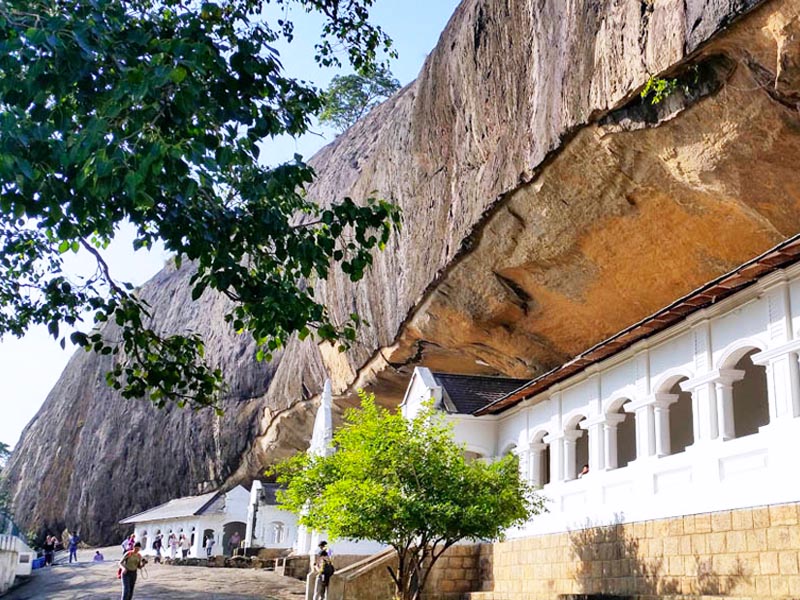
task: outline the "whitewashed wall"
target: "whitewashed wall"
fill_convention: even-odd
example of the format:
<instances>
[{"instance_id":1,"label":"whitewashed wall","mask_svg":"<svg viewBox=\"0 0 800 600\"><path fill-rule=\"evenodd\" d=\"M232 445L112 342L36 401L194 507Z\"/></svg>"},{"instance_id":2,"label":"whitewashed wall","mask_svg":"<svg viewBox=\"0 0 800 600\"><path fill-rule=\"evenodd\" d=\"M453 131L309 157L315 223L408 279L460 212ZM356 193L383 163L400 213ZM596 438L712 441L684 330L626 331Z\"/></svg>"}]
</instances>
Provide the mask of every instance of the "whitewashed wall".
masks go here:
<instances>
[{"instance_id":1,"label":"whitewashed wall","mask_svg":"<svg viewBox=\"0 0 800 600\"><path fill-rule=\"evenodd\" d=\"M513 445L520 457L522 473L535 483L543 481L544 443L549 444L550 480L541 491L549 500L550 513L536 518L512 536L558 531L593 522L629 521L798 500L800 493L793 467L800 437L800 266L769 275L755 285L711 307L698 311L681 323L638 344L496 417L485 420L481 441L491 438L489 431L496 427L494 455L502 455ZM742 374L732 368L743 355L754 349L753 362L766 367L769 422L753 435L733 439L731 386ZM682 391L691 392L694 442L683 453L669 454L669 410L676 397L666 394L679 379ZM625 468L614 468L609 456L615 442L614 428L624 415L614 416L621 403L628 400L626 410L635 414L637 458ZM576 480L575 451L582 442L588 445L590 473ZM578 431L574 425L585 417Z\"/></svg>"}]
</instances>

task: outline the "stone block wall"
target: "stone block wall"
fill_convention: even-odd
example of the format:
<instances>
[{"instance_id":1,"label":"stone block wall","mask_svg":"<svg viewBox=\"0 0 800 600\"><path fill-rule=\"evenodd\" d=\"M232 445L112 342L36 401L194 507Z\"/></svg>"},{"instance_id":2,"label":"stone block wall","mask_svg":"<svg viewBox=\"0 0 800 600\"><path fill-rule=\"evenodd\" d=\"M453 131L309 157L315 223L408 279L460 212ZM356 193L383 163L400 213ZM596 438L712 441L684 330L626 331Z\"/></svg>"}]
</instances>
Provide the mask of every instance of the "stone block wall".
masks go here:
<instances>
[{"instance_id":1,"label":"stone block wall","mask_svg":"<svg viewBox=\"0 0 800 600\"><path fill-rule=\"evenodd\" d=\"M480 545L457 545L449 548L436 562L426 584L426 590L423 594L423 600L461 600L466 592L480 589Z\"/></svg>"},{"instance_id":2,"label":"stone block wall","mask_svg":"<svg viewBox=\"0 0 800 600\"><path fill-rule=\"evenodd\" d=\"M550 600L567 594L609 594L644 598L680 596L771 600L800 598L800 503L692 515L667 519L580 529L565 533L538 536L493 544L482 544L479 552L480 592L467 595L473 600Z\"/></svg>"}]
</instances>

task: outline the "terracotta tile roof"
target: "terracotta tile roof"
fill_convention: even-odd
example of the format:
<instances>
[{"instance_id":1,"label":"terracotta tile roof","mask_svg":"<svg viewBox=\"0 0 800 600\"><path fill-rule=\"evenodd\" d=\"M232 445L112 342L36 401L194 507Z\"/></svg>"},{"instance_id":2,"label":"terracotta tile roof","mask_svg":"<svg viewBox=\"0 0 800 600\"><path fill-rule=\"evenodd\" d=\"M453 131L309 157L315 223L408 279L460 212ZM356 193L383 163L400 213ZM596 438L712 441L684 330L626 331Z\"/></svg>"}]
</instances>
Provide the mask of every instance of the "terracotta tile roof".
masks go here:
<instances>
[{"instance_id":1,"label":"terracotta tile roof","mask_svg":"<svg viewBox=\"0 0 800 600\"><path fill-rule=\"evenodd\" d=\"M694 312L717 302L749 286L768 274L791 265L800 260L800 234L789 238L761 255L695 290L664 308L592 347L569 361L515 389L489 404L474 411L475 416L499 413L534 395L544 392L553 385L584 370L588 367L625 349L637 342L676 324Z\"/></svg>"},{"instance_id":2,"label":"terracotta tile roof","mask_svg":"<svg viewBox=\"0 0 800 600\"><path fill-rule=\"evenodd\" d=\"M497 377L465 375L442 373L433 373L434 380L443 388L447 409L458 414L470 414L501 398L525 384L528 380Z\"/></svg>"}]
</instances>

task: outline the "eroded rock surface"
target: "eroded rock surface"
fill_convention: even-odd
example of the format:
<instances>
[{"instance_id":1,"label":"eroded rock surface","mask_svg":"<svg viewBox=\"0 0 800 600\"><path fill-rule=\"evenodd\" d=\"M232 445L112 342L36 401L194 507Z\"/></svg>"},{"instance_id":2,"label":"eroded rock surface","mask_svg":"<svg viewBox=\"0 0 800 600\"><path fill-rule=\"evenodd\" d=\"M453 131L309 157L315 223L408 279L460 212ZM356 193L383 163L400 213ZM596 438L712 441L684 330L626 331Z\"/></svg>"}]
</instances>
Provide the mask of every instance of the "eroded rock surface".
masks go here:
<instances>
[{"instance_id":1,"label":"eroded rock surface","mask_svg":"<svg viewBox=\"0 0 800 600\"><path fill-rule=\"evenodd\" d=\"M97 537L122 515L191 490L200 482L231 483L249 479L277 457L305 446L312 424L313 399L328 372L344 406L358 386L371 386L389 403L398 401L414 364L452 371L533 377L800 230L800 114L800 0L720 0L539 2L532 0L464 0L416 80L313 158L319 177L310 192L318 199L380 195L393 199L405 210L404 230L376 260L370 275L355 285L335 273L321 290L334 316L358 312L371 323L348 354L295 341L268 367L254 365L248 341L225 334L220 304L208 299L190 308L182 273L163 273L147 286L159 306L177 307L164 326L194 327L217 336L212 355L225 362L239 392L227 401L226 418L176 411L161 415L140 403L124 403L100 383L107 366L93 356L76 356L34 422L29 426L10 466L22 524L96 522ZM678 79L677 91L654 107L637 95L652 74ZM125 435L139 440L134 449L124 441Z\"/></svg>"}]
</instances>

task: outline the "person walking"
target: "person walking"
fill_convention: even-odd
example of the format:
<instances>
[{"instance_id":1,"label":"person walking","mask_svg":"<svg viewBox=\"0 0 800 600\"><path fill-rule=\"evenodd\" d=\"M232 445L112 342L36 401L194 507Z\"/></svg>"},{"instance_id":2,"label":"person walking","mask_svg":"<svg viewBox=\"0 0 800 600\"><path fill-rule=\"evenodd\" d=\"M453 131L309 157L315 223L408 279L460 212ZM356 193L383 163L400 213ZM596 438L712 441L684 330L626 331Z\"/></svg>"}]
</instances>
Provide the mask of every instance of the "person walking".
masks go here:
<instances>
[{"instance_id":1,"label":"person walking","mask_svg":"<svg viewBox=\"0 0 800 600\"><path fill-rule=\"evenodd\" d=\"M185 534L181 534L180 539L180 546L182 554L182 558L185 559L188 557L189 552L191 548L191 543L189 538Z\"/></svg>"},{"instance_id":2,"label":"person walking","mask_svg":"<svg viewBox=\"0 0 800 600\"><path fill-rule=\"evenodd\" d=\"M207 558L211 558L215 541L213 533L209 533L205 540L204 545L206 550Z\"/></svg>"},{"instance_id":3,"label":"person walking","mask_svg":"<svg viewBox=\"0 0 800 600\"><path fill-rule=\"evenodd\" d=\"M132 550L135 544L135 534L131 534L130 536L126 537L123 541L121 545L123 550L123 556Z\"/></svg>"},{"instance_id":4,"label":"person walking","mask_svg":"<svg viewBox=\"0 0 800 600\"><path fill-rule=\"evenodd\" d=\"M161 557L162 545L162 534L157 534L152 546L156 554L154 561L157 564L161 564L161 560L162 556Z\"/></svg>"},{"instance_id":5,"label":"person walking","mask_svg":"<svg viewBox=\"0 0 800 600\"><path fill-rule=\"evenodd\" d=\"M69 563L72 563L74 557L75 562L78 563L77 555L77 551L80 540L78 533L73 531L69 537L68 543L69 555Z\"/></svg>"},{"instance_id":6,"label":"person walking","mask_svg":"<svg viewBox=\"0 0 800 600\"><path fill-rule=\"evenodd\" d=\"M317 553L315 562L314 569L317 574L315 583L314 596L314 600L326 600L328 587L331 579L335 571L331 558L326 550L322 550Z\"/></svg>"},{"instance_id":7,"label":"person walking","mask_svg":"<svg viewBox=\"0 0 800 600\"><path fill-rule=\"evenodd\" d=\"M168 543L170 550L170 556L171 560L175 560L177 554L178 544L178 538L174 533L170 532L168 539Z\"/></svg>"},{"instance_id":8,"label":"person walking","mask_svg":"<svg viewBox=\"0 0 800 600\"><path fill-rule=\"evenodd\" d=\"M132 600L138 570L142 569L147 563L146 559L140 553L141 547L141 543L135 542L132 550L126 553L119 563L121 570L122 591L121 600Z\"/></svg>"}]
</instances>

